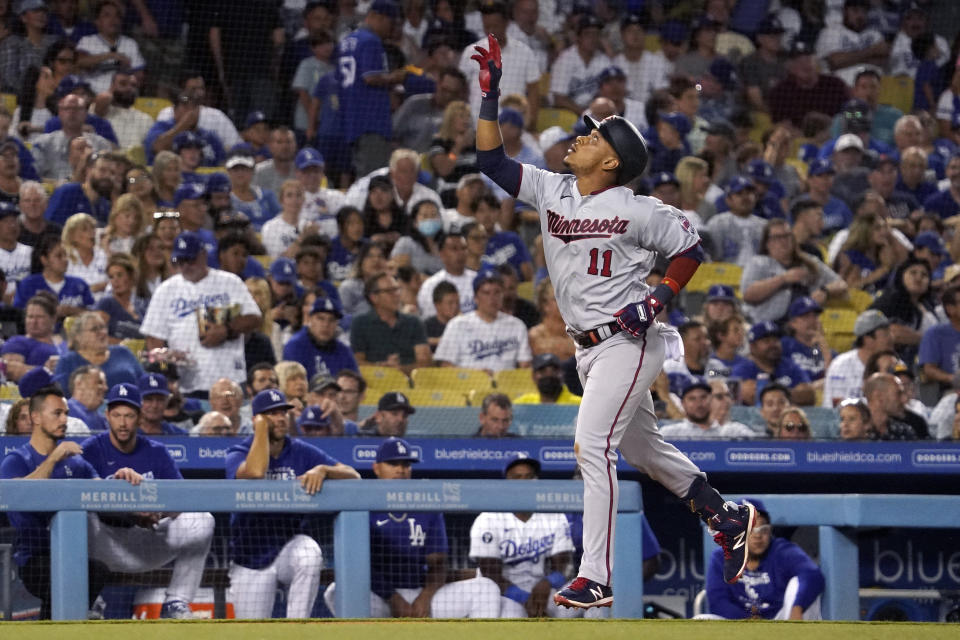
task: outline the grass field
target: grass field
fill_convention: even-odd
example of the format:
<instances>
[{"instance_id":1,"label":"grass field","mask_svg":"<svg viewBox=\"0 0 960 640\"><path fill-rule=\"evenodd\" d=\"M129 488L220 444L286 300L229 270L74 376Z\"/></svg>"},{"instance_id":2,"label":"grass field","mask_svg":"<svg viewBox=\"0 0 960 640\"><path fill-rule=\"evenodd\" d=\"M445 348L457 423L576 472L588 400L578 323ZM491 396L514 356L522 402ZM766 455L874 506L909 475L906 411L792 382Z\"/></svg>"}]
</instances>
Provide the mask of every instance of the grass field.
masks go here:
<instances>
[{"instance_id":1,"label":"grass field","mask_svg":"<svg viewBox=\"0 0 960 640\"><path fill-rule=\"evenodd\" d=\"M545 621L522 620L518 621L344 620L289 621L276 620L267 622L225 621L181 621L21 622L0 624L4 637L19 640L109 640L134 637L138 640L170 640L179 637L191 640L259 640L277 638L285 640L316 640L319 634L336 634L336 640L352 640L356 638L378 638L382 640L502 640L517 638L565 638L616 640L678 640L726 637L738 640L824 640L858 638L874 640L954 640L960 636L960 627L954 624L910 623L722 621L657 620Z\"/></svg>"}]
</instances>

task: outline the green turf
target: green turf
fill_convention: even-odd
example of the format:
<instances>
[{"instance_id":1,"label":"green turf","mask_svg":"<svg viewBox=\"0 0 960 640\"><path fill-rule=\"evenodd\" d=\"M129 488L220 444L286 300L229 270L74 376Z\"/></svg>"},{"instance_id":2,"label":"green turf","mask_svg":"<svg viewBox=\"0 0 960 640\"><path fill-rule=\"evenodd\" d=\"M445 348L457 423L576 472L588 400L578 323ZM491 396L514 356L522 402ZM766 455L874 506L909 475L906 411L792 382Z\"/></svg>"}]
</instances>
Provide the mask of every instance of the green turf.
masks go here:
<instances>
[{"instance_id":1,"label":"green turf","mask_svg":"<svg viewBox=\"0 0 960 640\"><path fill-rule=\"evenodd\" d=\"M954 624L823 622L711 621L668 620L536 621L530 620L512 621L334 620L294 621L275 620L266 622L224 621L135 621L2 623L3 637L19 640L121 640L257 640L279 638L283 640L315 640L323 634L335 634L336 640L352 640L356 638L373 638L397 640L504 640L518 638L576 638L582 640L680 640L730 637L739 640L822 640L860 638L875 640L935 640L960 638L960 627Z\"/></svg>"}]
</instances>

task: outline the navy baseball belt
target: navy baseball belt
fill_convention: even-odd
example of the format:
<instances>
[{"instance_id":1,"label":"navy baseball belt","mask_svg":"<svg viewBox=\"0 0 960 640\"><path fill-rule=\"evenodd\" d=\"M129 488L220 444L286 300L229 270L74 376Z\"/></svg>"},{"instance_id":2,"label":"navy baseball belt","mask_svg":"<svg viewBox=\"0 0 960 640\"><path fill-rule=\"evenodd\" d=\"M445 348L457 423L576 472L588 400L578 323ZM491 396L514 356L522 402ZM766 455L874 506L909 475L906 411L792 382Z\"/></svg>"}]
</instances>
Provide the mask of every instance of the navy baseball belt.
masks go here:
<instances>
[{"instance_id":1,"label":"navy baseball belt","mask_svg":"<svg viewBox=\"0 0 960 640\"><path fill-rule=\"evenodd\" d=\"M597 345L623 330L617 322L612 322L581 333L576 333L572 335L573 339L577 345L583 348L589 348Z\"/></svg>"}]
</instances>

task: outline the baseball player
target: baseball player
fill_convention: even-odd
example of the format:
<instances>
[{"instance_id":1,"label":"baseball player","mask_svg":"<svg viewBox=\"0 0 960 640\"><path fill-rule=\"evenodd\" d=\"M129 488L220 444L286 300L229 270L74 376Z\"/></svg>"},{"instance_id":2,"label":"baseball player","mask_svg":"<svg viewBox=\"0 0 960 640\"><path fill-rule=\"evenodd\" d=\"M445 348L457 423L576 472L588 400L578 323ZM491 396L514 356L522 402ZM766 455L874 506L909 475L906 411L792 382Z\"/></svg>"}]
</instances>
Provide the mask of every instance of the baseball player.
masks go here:
<instances>
[{"instance_id":1,"label":"baseball player","mask_svg":"<svg viewBox=\"0 0 960 640\"><path fill-rule=\"evenodd\" d=\"M740 581L734 585L725 584L721 577L723 560L721 549L715 551L707 568L706 585L710 614L704 614L696 617L733 619L756 618L781 620L792 619L820 619L818 598L824 590L825 578L816 563L799 547L786 539L773 536L769 514L760 500L750 499L757 511L757 524L752 532L753 542L746 569Z\"/></svg>"},{"instance_id":2,"label":"baseball player","mask_svg":"<svg viewBox=\"0 0 960 640\"><path fill-rule=\"evenodd\" d=\"M379 512L370 514L371 584L370 607L372 617L497 618L500 611L500 590L494 582L481 576L448 583L448 545L444 515L438 512L418 513ZM418 452L402 439L391 436L378 447L373 472L379 480L409 480L412 475L412 464L419 462ZM334 612L335 583L329 586L324 595L328 607Z\"/></svg>"},{"instance_id":3,"label":"baseball player","mask_svg":"<svg viewBox=\"0 0 960 640\"><path fill-rule=\"evenodd\" d=\"M482 574L497 583L502 595L500 613L501 618L545 617L582 617L584 609L561 609L551 597L569 581L565 573L570 564L574 547L567 518L563 513L511 513L485 512L478 515L471 528L470 558L476 561ZM509 457L504 469L504 477L510 480L536 479L540 472L540 463L519 452Z\"/></svg>"},{"instance_id":4,"label":"baseball player","mask_svg":"<svg viewBox=\"0 0 960 640\"><path fill-rule=\"evenodd\" d=\"M729 583L738 580L747 558L749 533L756 513L752 507L726 503L693 463L660 436L649 388L661 371L665 356L682 357L682 344L677 333L654 318L692 277L704 256L697 231L680 211L649 197L637 196L625 185L642 175L648 156L643 139L632 124L616 115L597 122L588 116L584 120L590 133L575 138L564 160L572 174L557 174L513 161L504 153L498 122L498 84L502 66L497 39L490 34L487 49L478 46L474 58L480 65L479 81L483 96L477 130L477 166L503 189L540 212L544 252L560 311L577 347L576 360L584 391L576 429L575 450L584 478L584 551L578 577L553 597L559 605L584 608L611 605L614 538L618 492L616 469L618 448L628 462L683 499L716 533L726 555L724 574ZM644 282L658 253L670 260L663 282L651 291Z\"/></svg>"},{"instance_id":5,"label":"baseball player","mask_svg":"<svg viewBox=\"0 0 960 640\"><path fill-rule=\"evenodd\" d=\"M305 533L304 516L296 514L257 514L235 513L231 516L231 561L229 599L233 602L236 618L268 618L271 614L278 582L288 587L287 618L305 618L310 616L319 589L322 555L320 545ZM263 479L295 481L306 493L313 495L321 490L324 479L359 479L359 474L352 468L339 462L314 446L288 436L288 411L293 408L281 391L267 389L257 393L252 402L255 435L228 449L226 463L226 479Z\"/></svg>"},{"instance_id":6,"label":"baseball player","mask_svg":"<svg viewBox=\"0 0 960 640\"><path fill-rule=\"evenodd\" d=\"M214 532L214 517L208 513L172 513L151 512L134 514L90 514L88 519L90 528L89 546L91 558L103 563L116 572L138 572L157 569L173 561L173 571L161 610L161 618L188 619L193 617L189 604L197 593ZM163 444L137 434L141 407L141 396L138 386L121 382L110 389L106 399L109 431L89 438L82 443L83 457L102 478L113 479L121 468L134 470L143 479L171 480L183 478Z\"/></svg>"}]
</instances>

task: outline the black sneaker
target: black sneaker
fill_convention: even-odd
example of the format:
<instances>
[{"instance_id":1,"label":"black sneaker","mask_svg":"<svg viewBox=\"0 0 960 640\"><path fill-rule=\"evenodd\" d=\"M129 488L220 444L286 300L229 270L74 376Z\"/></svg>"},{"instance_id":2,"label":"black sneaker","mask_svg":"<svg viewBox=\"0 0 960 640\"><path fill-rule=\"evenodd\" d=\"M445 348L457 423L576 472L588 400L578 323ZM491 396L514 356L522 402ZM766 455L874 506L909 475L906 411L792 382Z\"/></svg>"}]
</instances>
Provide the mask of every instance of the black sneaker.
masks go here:
<instances>
[{"instance_id":1,"label":"black sneaker","mask_svg":"<svg viewBox=\"0 0 960 640\"><path fill-rule=\"evenodd\" d=\"M558 605L570 608L574 607L584 609L596 607L610 607L613 601L612 588L579 576L567 586L554 595L554 602Z\"/></svg>"},{"instance_id":2,"label":"black sneaker","mask_svg":"<svg viewBox=\"0 0 960 640\"><path fill-rule=\"evenodd\" d=\"M756 509L751 503L745 503L741 506L729 501L724 504L724 511L713 516L708 523L710 529L715 532L714 539L722 548L724 553L723 573L725 582L731 584L736 583L742 574L748 558L748 541L756 520Z\"/></svg>"}]
</instances>

